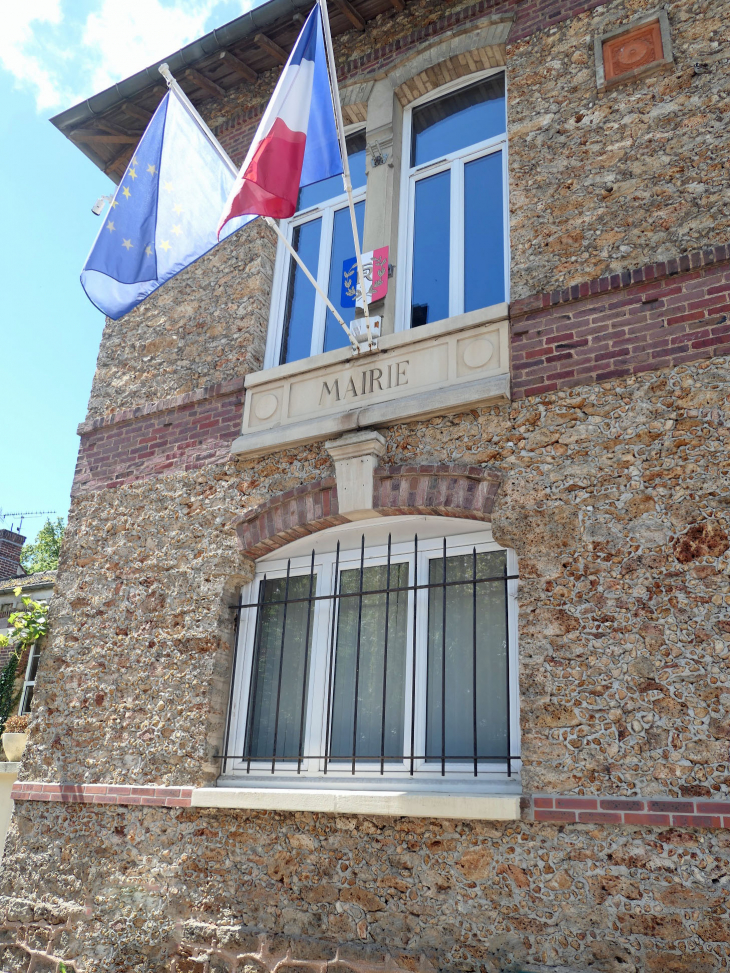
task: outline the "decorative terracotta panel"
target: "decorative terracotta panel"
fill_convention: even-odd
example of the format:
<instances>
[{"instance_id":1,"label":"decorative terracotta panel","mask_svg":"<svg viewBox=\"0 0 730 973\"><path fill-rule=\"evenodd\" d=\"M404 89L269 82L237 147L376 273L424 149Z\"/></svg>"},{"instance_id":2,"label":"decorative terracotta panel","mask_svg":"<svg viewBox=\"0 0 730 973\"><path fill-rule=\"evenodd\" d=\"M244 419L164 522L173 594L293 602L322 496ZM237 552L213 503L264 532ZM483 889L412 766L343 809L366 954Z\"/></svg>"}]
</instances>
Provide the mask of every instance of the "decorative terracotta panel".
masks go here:
<instances>
[{"instance_id":1,"label":"decorative terracotta panel","mask_svg":"<svg viewBox=\"0 0 730 973\"><path fill-rule=\"evenodd\" d=\"M603 53L605 80L608 82L646 67L654 63L664 61L664 55L660 24L658 19L606 40L603 44Z\"/></svg>"}]
</instances>

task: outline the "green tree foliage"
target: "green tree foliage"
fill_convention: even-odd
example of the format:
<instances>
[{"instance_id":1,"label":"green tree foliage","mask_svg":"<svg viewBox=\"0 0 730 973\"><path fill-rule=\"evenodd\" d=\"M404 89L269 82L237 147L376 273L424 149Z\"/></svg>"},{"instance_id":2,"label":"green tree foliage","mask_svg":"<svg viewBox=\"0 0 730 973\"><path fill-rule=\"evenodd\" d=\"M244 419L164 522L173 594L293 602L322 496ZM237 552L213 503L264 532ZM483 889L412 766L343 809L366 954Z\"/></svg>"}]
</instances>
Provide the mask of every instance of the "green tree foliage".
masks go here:
<instances>
[{"instance_id":1,"label":"green tree foliage","mask_svg":"<svg viewBox=\"0 0 730 973\"><path fill-rule=\"evenodd\" d=\"M37 535L36 541L23 546L20 562L24 570L29 574L37 572L53 570L58 567L59 554L65 529L63 518L58 517L55 523L48 519Z\"/></svg>"},{"instance_id":2,"label":"green tree foliage","mask_svg":"<svg viewBox=\"0 0 730 973\"><path fill-rule=\"evenodd\" d=\"M24 650L32 645L47 634L47 621L48 605L34 600L27 596L22 596L23 610L11 613L8 620L9 626L8 635L0 635L0 648L9 646L11 651L7 662L0 672L0 735L10 713L17 701L17 695L12 694L19 662ZM14 590L16 597L22 593L19 587Z\"/></svg>"}]
</instances>

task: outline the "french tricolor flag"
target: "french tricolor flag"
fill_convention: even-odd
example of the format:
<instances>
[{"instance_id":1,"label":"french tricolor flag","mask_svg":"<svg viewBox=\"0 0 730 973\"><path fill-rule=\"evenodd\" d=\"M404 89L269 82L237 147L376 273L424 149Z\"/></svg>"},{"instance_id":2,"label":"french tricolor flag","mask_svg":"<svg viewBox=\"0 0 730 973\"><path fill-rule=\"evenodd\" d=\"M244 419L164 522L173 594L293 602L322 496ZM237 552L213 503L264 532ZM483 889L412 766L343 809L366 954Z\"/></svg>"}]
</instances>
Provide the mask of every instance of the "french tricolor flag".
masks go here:
<instances>
[{"instance_id":1,"label":"french tricolor flag","mask_svg":"<svg viewBox=\"0 0 730 973\"><path fill-rule=\"evenodd\" d=\"M321 15L318 0L307 19L282 73L226 203L218 228L218 235L229 220L243 215L260 215L278 219L291 217L295 213L300 188L341 173L343 169L329 81Z\"/></svg>"}]
</instances>

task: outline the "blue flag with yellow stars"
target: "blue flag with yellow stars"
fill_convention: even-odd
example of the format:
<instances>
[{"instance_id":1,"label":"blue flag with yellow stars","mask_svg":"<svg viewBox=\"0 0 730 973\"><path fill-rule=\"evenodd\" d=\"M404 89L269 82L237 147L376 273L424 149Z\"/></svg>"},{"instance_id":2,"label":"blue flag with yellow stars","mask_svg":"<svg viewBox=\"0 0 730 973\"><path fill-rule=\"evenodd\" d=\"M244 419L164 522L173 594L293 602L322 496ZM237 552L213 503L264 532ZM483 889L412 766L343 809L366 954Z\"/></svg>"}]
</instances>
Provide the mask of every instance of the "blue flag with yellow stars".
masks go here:
<instances>
[{"instance_id":1,"label":"blue flag with yellow stars","mask_svg":"<svg viewBox=\"0 0 730 973\"><path fill-rule=\"evenodd\" d=\"M81 284L93 304L111 318L118 319L135 307L162 284L199 258L218 243L216 232L219 218L235 178L225 160L172 89L162 100L140 141L118 188L81 274ZM231 228L232 233L248 220L239 220Z\"/></svg>"}]
</instances>

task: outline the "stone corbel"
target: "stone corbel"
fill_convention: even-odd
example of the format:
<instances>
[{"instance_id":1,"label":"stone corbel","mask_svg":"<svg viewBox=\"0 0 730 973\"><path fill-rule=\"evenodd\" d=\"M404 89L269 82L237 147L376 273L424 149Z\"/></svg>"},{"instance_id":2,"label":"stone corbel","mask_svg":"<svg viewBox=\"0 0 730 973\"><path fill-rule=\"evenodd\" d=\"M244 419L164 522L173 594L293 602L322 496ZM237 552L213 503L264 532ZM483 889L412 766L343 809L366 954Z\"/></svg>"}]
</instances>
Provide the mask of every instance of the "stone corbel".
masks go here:
<instances>
[{"instance_id":1,"label":"stone corbel","mask_svg":"<svg viewBox=\"0 0 730 973\"><path fill-rule=\"evenodd\" d=\"M370 429L344 435L337 439L326 442L324 446L334 461L336 473L339 513L351 520L356 520L376 516L373 507L373 484L374 472L380 458L385 453L385 438L374 430Z\"/></svg>"}]
</instances>

